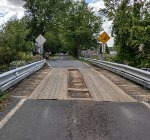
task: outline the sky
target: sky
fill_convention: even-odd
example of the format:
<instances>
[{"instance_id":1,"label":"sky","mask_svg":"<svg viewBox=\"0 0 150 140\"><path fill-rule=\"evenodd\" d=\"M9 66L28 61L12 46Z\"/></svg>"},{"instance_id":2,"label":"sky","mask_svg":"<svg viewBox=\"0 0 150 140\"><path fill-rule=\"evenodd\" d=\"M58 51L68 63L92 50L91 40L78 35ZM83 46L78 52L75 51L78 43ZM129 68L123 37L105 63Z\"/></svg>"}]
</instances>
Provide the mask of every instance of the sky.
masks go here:
<instances>
[{"instance_id":1,"label":"sky","mask_svg":"<svg viewBox=\"0 0 150 140\"><path fill-rule=\"evenodd\" d=\"M0 0L0 25L1 25L10 20L11 19L21 19L24 15L24 7L23 9L24 2L21 0ZM88 3L89 7L92 7L94 12L97 13L100 8L104 8L105 7L104 4L103 0L84 0ZM112 21L105 21L107 22L103 23L103 31L107 32L110 37L111 37L111 28L110 30L112 23ZM110 48L113 44L113 40L115 39L111 38L107 43Z\"/></svg>"},{"instance_id":2,"label":"sky","mask_svg":"<svg viewBox=\"0 0 150 140\"><path fill-rule=\"evenodd\" d=\"M11 19L21 19L24 15L24 7L23 9L24 2L21 0L0 0L0 25L6 22Z\"/></svg>"},{"instance_id":3,"label":"sky","mask_svg":"<svg viewBox=\"0 0 150 140\"><path fill-rule=\"evenodd\" d=\"M105 19L106 20L103 24L102 26L103 30L100 34L104 31L110 36L110 39L107 43L108 46L111 47L112 47L114 43L114 39L115 38L111 37L111 31L112 21L107 21L109 20ZM89 7L92 7L95 13L99 13L98 12L100 8L105 8L104 1L102 0L86 0L87 4L88 2Z\"/></svg>"}]
</instances>

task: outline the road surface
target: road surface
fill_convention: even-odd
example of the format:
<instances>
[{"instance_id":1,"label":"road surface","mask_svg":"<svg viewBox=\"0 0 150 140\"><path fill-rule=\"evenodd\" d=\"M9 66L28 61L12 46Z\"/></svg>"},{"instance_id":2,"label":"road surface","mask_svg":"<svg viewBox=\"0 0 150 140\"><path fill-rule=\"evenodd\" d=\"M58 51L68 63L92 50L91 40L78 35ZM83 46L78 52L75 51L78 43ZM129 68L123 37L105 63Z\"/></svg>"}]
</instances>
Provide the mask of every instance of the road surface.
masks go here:
<instances>
[{"instance_id":1,"label":"road surface","mask_svg":"<svg viewBox=\"0 0 150 140\"><path fill-rule=\"evenodd\" d=\"M14 113L6 122L3 119L0 123L1 129L0 130L0 140L149 140L150 138L150 110L147 106L143 104L138 102L134 99L128 95L117 86L110 81L104 76L94 70L90 67L76 60L72 60L67 57L57 57L47 62L54 68L49 71L47 75L41 82L28 98ZM3 126L1 123L5 122Z\"/></svg>"}]
</instances>

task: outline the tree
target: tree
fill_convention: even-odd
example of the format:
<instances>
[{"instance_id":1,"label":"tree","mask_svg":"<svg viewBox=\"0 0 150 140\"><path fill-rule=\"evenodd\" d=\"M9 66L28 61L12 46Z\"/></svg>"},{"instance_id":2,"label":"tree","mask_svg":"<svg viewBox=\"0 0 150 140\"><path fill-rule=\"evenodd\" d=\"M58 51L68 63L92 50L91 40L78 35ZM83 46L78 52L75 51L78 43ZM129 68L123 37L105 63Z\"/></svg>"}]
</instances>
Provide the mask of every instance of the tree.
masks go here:
<instances>
[{"instance_id":1,"label":"tree","mask_svg":"<svg viewBox=\"0 0 150 140\"><path fill-rule=\"evenodd\" d=\"M46 32L45 35L46 40L47 40L45 44L44 45L44 52L52 52L50 53L54 54L61 51L62 46L59 38L58 34L50 31L48 32Z\"/></svg>"},{"instance_id":2,"label":"tree","mask_svg":"<svg viewBox=\"0 0 150 140\"><path fill-rule=\"evenodd\" d=\"M83 2L81 3L75 2L71 2L67 0L56 0L58 1L50 0L25 0L26 4L25 6L26 10L26 18L28 22L28 27L32 29L31 30L29 38L33 40L40 34L44 35L47 40L47 41L44 46L44 50L47 51L51 51L53 52L66 50L70 51L70 53L76 57L79 56L82 48L86 48L97 45L97 36L101 29L101 20L99 17L95 16L91 9Z\"/></svg>"},{"instance_id":3,"label":"tree","mask_svg":"<svg viewBox=\"0 0 150 140\"><path fill-rule=\"evenodd\" d=\"M29 32L29 31L26 27L26 23L23 18L23 20L19 20L11 21L6 24L3 29L0 33L0 34L2 37L0 41L0 63L1 65L6 63L7 64L15 60L21 59L20 53L22 52L26 53L31 52L32 48L32 43L29 41L27 41L27 38L26 38Z\"/></svg>"},{"instance_id":4,"label":"tree","mask_svg":"<svg viewBox=\"0 0 150 140\"><path fill-rule=\"evenodd\" d=\"M136 1L132 2L127 0L105 0L105 3L107 11L107 15L109 19L113 20L113 24L112 33L115 37L115 45L117 49L117 61L123 63L127 63L132 66L143 67L145 62L143 64L142 60L147 61L149 58L150 51L149 47L150 43L149 31L148 31L150 27L150 16L148 10L149 3L148 2ZM142 44L144 47L143 51L139 51L139 48Z\"/></svg>"},{"instance_id":5,"label":"tree","mask_svg":"<svg viewBox=\"0 0 150 140\"><path fill-rule=\"evenodd\" d=\"M68 45L69 48L71 48L71 52L75 57L79 57L81 54L81 49L90 48L94 46L97 46L97 37L99 33L101 30L101 21L100 17L94 15L94 12L91 11L93 10L89 8L84 2L80 3L76 2L77 3L71 3L69 7L68 6L68 10L64 16L63 21L62 27L60 28L62 35L63 41L64 45Z\"/></svg>"},{"instance_id":6,"label":"tree","mask_svg":"<svg viewBox=\"0 0 150 140\"><path fill-rule=\"evenodd\" d=\"M68 1L60 0L24 0L26 4L25 5L26 13L26 17L28 25L28 26L31 30L29 37L31 39L34 41L36 37L40 34L45 35L45 34L48 30L48 29L52 30L50 29L55 30L53 29L57 27L53 27L57 24L56 19L57 21L57 16L62 13L61 12L65 10L65 6L67 5Z\"/></svg>"}]
</instances>

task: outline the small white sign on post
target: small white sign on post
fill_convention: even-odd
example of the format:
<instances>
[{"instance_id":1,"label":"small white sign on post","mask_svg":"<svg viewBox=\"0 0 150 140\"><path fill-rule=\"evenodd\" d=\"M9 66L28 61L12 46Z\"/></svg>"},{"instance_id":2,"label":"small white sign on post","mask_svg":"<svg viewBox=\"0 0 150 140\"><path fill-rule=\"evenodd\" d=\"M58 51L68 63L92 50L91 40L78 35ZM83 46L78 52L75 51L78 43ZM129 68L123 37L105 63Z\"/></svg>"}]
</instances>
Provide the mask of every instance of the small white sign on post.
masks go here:
<instances>
[{"instance_id":1,"label":"small white sign on post","mask_svg":"<svg viewBox=\"0 0 150 140\"><path fill-rule=\"evenodd\" d=\"M43 45L46 41L46 39L40 34L36 39L36 41L39 45Z\"/></svg>"},{"instance_id":2,"label":"small white sign on post","mask_svg":"<svg viewBox=\"0 0 150 140\"><path fill-rule=\"evenodd\" d=\"M36 38L35 42L36 41L38 48L38 52L41 54L43 54L43 45L46 41L46 40L41 34Z\"/></svg>"}]
</instances>

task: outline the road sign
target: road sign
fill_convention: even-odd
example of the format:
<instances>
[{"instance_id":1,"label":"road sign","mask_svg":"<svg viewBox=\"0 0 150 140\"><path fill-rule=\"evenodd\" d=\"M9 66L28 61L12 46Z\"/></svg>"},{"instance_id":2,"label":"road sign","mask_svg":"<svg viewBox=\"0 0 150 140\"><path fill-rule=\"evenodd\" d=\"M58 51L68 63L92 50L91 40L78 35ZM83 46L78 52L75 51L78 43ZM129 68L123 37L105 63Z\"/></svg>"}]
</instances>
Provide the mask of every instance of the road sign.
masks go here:
<instances>
[{"instance_id":1,"label":"road sign","mask_svg":"<svg viewBox=\"0 0 150 140\"><path fill-rule=\"evenodd\" d=\"M105 32L103 32L100 36L99 34L98 40L102 42L104 44L110 39L109 35Z\"/></svg>"},{"instance_id":2,"label":"road sign","mask_svg":"<svg viewBox=\"0 0 150 140\"><path fill-rule=\"evenodd\" d=\"M46 41L46 39L40 34L36 39L36 41L39 45L43 45Z\"/></svg>"}]
</instances>

